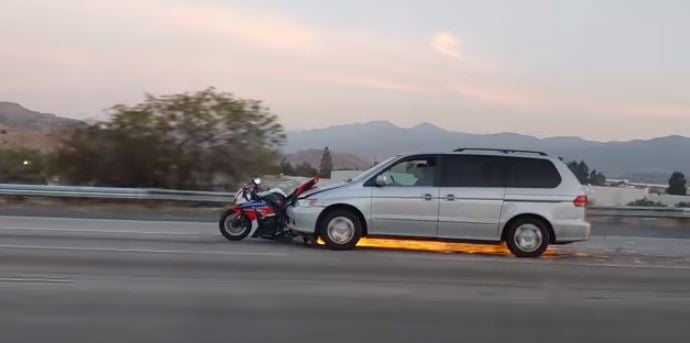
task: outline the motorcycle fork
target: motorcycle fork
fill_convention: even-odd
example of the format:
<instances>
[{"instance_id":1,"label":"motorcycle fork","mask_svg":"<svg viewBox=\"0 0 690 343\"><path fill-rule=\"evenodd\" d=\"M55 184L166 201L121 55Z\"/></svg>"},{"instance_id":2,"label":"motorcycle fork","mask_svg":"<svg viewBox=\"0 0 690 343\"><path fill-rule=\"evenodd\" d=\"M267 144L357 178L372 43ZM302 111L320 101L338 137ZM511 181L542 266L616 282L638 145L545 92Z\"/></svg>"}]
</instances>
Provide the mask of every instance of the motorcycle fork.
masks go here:
<instances>
[{"instance_id":1,"label":"motorcycle fork","mask_svg":"<svg viewBox=\"0 0 690 343\"><path fill-rule=\"evenodd\" d=\"M256 237L258 234L260 226L259 221L259 215L255 208L249 211L245 211L245 213L250 221L251 225L251 228L249 233L249 237Z\"/></svg>"}]
</instances>

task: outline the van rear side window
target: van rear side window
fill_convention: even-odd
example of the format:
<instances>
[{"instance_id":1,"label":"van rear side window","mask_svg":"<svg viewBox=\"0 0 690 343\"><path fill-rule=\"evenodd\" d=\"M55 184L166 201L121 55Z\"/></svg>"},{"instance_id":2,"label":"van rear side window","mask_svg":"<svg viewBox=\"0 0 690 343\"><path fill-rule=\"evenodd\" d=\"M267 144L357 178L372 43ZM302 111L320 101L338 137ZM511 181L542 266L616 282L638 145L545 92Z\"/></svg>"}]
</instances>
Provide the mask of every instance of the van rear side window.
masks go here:
<instances>
[{"instance_id":1,"label":"van rear side window","mask_svg":"<svg viewBox=\"0 0 690 343\"><path fill-rule=\"evenodd\" d=\"M500 157L475 155L457 155L453 156L445 156L443 160L443 165L441 179L441 187L485 187L490 188L501 187L505 187L505 183L502 170L501 161Z\"/></svg>"},{"instance_id":2,"label":"van rear side window","mask_svg":"<svg viewBox=\"0 0 690 343\"><path fill-rule=\"evenodd\" d=\"M510 157L506 157L505 162L508 176L507 181L507 187L516 188L555 188L560 184L562 180L558 171L551 161L544 159Z\"/></svg>"}]
</instances>

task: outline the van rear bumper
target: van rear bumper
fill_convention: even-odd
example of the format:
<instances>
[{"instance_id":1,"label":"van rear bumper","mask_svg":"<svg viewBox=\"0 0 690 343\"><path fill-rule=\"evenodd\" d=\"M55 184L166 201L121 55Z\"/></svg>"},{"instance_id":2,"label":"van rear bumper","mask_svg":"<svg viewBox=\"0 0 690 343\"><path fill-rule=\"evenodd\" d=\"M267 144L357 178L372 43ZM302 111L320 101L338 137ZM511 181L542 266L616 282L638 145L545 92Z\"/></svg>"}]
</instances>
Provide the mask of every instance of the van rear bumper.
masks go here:
<instances>
[{"instance_id":1,"label":"van rear bumper","mask_svg":"<svg viewBox=\"0 0 690 343\"><path fill-rule=\"evenodd\" d=\"M555 243L564 242L572 242L589 240L591 236L591 224L584 220L576 220L572 221L560 221L552 224L555 235Z\"/></svg>"}]
</instances>

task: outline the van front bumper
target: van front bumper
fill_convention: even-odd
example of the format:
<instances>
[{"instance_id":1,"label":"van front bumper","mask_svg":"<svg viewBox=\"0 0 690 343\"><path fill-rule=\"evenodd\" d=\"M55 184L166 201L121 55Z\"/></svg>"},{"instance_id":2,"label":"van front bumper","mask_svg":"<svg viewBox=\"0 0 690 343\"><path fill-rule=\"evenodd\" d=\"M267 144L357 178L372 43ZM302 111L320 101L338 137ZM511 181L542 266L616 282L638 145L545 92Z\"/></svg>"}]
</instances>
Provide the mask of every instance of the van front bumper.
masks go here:
<instances>
[{"instance_id":1,"label":"van front bumper","mask_svg":"<svg viewBox=\"0 0 690 343\"><path fill-rule=\"evenodd\" d=\"M317 221L323 209L322 207L291 207L287 209L288 221L288 228L295 231L308 234L314 234L316 231L316 227Z\"/></svg>"}]
</instances>

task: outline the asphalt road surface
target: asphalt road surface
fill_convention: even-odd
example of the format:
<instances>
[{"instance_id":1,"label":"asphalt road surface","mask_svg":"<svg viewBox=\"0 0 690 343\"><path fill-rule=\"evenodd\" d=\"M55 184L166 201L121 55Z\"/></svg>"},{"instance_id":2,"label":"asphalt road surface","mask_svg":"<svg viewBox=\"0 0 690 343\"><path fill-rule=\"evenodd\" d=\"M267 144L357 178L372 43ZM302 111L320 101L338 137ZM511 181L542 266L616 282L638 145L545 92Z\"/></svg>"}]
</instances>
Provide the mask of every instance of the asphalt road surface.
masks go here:
<instances>
[{"instance_id":1,"label":"asphalt road surface","mask_svg":"<svg viewBox=\"0 0 690 343\"><path fill-rule=\"evenodd\" d=\"M80 218L63 218L12 213L0 216L0 342L417 342L687 342L690 331L690 239L624 235L598 235L588 242L552 248L548 258L520 260L506 255L501 246L421 245L413 250L434 250L438 252L375 248L339 252L260 240L229 242L219 235L214 224L207 221L169 221Z\"/></svg>"}]
</instances>

